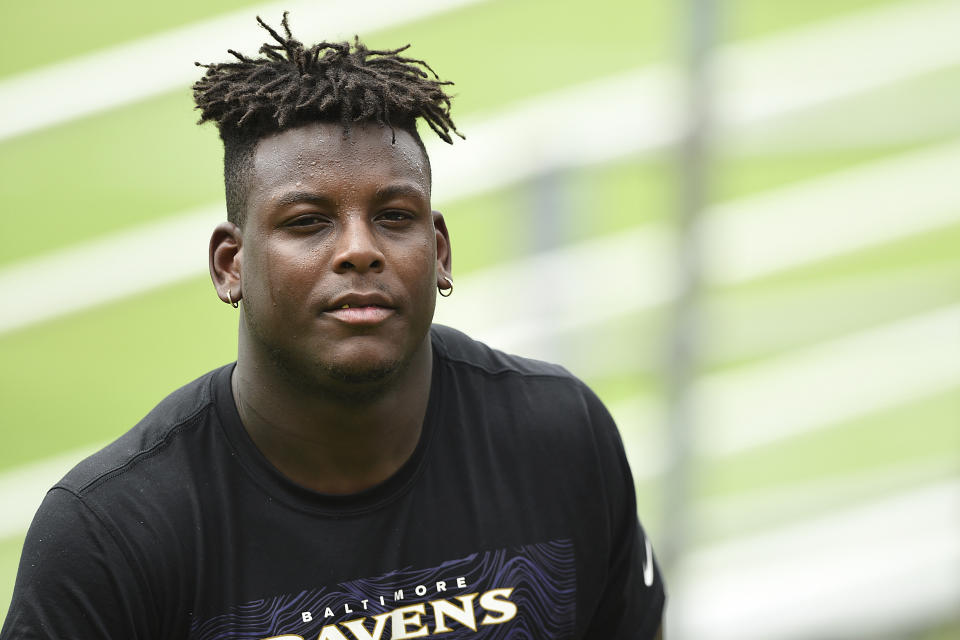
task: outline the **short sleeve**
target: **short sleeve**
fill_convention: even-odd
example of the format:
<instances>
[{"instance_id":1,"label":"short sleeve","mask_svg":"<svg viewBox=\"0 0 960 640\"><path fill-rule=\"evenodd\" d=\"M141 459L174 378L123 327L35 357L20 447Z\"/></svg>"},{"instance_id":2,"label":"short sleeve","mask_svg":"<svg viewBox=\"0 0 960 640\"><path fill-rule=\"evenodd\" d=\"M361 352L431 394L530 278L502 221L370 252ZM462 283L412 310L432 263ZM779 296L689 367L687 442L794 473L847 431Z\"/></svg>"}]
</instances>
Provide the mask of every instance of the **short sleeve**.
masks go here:
<instances>
[{"instance_id":1,"label":"short sleeve","mask_svg":"<svg viewBox=\"0 0 960 640\"><path fill-rule=\"evenodd\" d=\"M665 604L665 589L660 570L655 560L651 543L640 523L637 512L634 482L619 433L610 414L592 391L587 390L590 415L596 436L607 488L606 493L612 526L606 581L600 603L592 618L586 637L616 640L653 640L660 626Z\"/></svg>"},{"instance_id":2,"label":"short sleeve","mask_svg":"<svg viewBox=\"0 0 960 640\"><path fill-rule=\"evenodd\" d=\"M148 612L142 587L112 535L97 516L73 492L56 487L47 494L27 534L16 580L12 602L0 636L0 640L28 640L74 638L122 639L127 640L147 638Z\"/></svg>"}]
</instances>

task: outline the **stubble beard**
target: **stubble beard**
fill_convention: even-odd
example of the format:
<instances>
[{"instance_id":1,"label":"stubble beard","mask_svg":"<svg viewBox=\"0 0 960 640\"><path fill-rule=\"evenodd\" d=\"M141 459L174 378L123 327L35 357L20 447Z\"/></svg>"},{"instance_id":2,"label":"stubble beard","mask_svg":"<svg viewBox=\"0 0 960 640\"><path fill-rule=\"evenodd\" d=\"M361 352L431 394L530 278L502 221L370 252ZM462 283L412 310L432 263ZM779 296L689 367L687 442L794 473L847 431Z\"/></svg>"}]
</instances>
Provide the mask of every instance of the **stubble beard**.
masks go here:
<instances>
[{"instance_id":1,"label":"stubble beard","mask_svg":"<svg viewBox=\"0 0 960 640\"><path fill-rule=\"evenodd\" d=\"M382 395L390 388L391 383L407 368L410 358L379 363L375 366L353 367L343 363L319 359L308 361L281 348L271 348L270 356L276 368L290 386L306 395L334 397L346 402L368 402Z\"/></svg>"},{"instance_id":2,"label":"stubble beard","mask_svg":"<svg viewBox=\"0 0 960 640\"><path fill-rule=\"evenodd\" d=\"M275 344L268 346L266 351L274 369L290 387L307 396L334 398L345 404L368 403L385 395L405 373L420 350L416 348L396 359L358 365L329 358L308 356L305 352L288 346ZM417 344L419 345L428 338L429 327Z\"/></svg>"}]
</instances>

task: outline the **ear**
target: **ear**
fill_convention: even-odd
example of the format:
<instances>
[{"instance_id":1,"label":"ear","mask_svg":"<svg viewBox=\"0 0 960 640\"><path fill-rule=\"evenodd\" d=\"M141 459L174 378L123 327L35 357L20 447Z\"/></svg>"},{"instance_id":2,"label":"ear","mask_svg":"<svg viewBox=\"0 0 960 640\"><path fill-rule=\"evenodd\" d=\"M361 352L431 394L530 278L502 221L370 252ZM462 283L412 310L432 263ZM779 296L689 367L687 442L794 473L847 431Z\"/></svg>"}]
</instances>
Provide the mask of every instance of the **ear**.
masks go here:
<instances>
[{"instance_id":1,"label":"ear","mask_svg":"<svg viewBox=\"0 0 960 640\"><path fill-rule=\"evenodd\" d=\"M211 236L209 246L209 266L211 278L221 300L228 303L232 300L237 303L242 297L241 263L242 259L242 232L238 226L230 222L221 222L214 230Z\"/></svg>"},{"instance_id":2,"label":"ear","mask_svg":"<svg viewBox=\"0 0 960 640\"><path fill-rule=\"evenodd\" d=\"M435 230L437 249L437 284L446 287L448 283L446 280L452 276L452 269L451 246L449 234L442 213L435 210L432 213Z\"/></svg>"}]
</instances>

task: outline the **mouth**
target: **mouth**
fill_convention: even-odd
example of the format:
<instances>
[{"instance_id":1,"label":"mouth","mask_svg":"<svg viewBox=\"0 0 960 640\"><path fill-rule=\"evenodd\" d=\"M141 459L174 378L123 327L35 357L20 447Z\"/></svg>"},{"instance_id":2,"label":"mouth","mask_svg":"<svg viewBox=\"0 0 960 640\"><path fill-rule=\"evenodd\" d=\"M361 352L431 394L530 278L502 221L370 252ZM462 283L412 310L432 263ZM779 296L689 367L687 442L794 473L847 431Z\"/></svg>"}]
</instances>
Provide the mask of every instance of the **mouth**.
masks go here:
<instances>
[{"instance_id":1,"label":"mouth","mask_svg":"<svg viewBox=\"0 0 960 640\"><path fill-rule=\"evenodd\" d=\"M330 307L324 311L324 314L346 324L355 325L375 325L381 323L395 313L394 308L390 305L389 301L379 294L351 294L333 301Z\"/></svg>"},{"instance_id":2,"label":"mouth","mask_svg":"<svg viewBox=\"0 0 960 640\"><path fill-rule=\"evenodd\" d=\"M353 306L345 305L339 308L326 311L327 315L331 316L344 323L354 325L375 325L384 321L394 313L393 309L373 305L365 306Z\"/></svg>"}]
</instances>

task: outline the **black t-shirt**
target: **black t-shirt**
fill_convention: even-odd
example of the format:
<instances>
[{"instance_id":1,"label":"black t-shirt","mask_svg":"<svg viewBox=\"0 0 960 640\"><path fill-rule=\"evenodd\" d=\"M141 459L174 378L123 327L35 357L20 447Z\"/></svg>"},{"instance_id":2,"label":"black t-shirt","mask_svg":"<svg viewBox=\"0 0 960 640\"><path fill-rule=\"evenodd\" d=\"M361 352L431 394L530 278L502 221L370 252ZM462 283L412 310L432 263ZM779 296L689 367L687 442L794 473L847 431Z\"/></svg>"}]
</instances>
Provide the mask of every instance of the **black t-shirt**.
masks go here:
<instances>
[{"instance_id":1,"label":"black t-shirt","mask_svg":"<svg viewBox=\"0 0 960 640\"><path fill-rule=\"evenodd\" d=\"M171 394L126 435L80 464L48 493L28 533L10 610L0 637L4 640L42 638L205 640L352 640L443 636L447 638L653 638L664 606L664 587L636 515L632 479L617 430L603 405L585 385L558 366L505 355L446 327L432 328L434 363L429 403L420 441L410 459L387 482L349 496L322 495L292 483L265 459L242 427L230 389L231 365L215 370Z\"/></svg>"}]
</instances>

